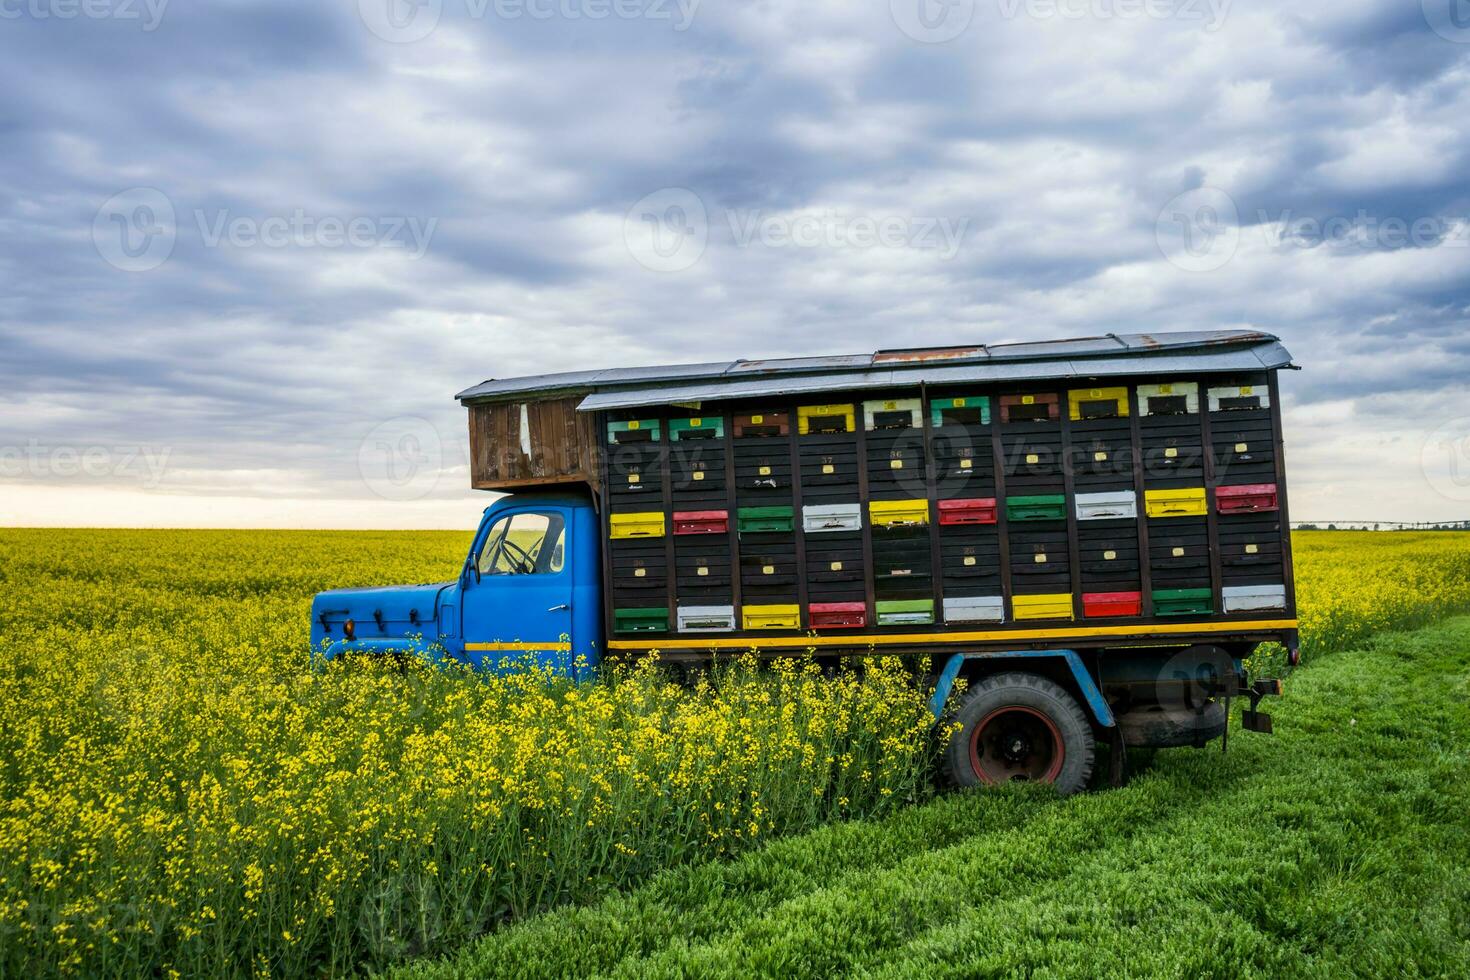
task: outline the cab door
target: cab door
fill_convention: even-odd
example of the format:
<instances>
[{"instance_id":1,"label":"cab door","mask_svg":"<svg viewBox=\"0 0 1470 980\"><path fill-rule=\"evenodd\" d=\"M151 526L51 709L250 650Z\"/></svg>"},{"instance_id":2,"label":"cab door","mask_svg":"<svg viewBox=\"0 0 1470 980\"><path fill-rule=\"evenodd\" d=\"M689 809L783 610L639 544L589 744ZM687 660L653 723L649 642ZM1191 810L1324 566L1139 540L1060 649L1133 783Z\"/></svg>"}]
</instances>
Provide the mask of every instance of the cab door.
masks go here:
<instances>
[{"instance_id":1,"label":"cab door","mask_svg":"<svg viewBox=\"0 0 1470 980\"><path fill-rule=\"evenodd\" d=\"M530 660L555 670L569 670L573 636L572 512L566 507L539 505L492 512L479 534L464 571L462 625L466 658L478 666L497 671L511 669Z\"/></svg>"}]
</instances>

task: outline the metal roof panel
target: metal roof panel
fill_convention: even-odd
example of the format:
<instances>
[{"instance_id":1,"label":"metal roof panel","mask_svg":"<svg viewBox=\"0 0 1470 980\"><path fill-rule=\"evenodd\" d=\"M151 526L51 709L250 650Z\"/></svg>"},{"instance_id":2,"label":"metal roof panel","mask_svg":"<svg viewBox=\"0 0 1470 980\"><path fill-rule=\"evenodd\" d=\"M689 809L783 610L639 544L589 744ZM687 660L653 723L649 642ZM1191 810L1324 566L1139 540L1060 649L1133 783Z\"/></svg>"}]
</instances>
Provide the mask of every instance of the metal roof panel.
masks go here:
<instances>
[{"instance_id":1,"label":"metal roof panel","mask_svg":"<svg viewBox=\"0 0 1470 980\"><path fill-rule=\"evenodd\" d=\"M719 376L732 365L730 361L624 368L606 368L587 371L564 372L504 379L491 379L457 393L454 398L462 401L498 398L511 395L526 394L566 389L588 389L601 386L686 378Z\"/></svg>"},{"instance_id":2,"label":"metal roof panel","mask_svg":"<svg viewBox=\"0 0 1470 980\"><path fill-rule=\"evenodd\" d=\"M458 393L460 401L507 400L558 391L587 392L584 409L738 397L753 397L923 382L938 383L943 377L977 381L1042 378L1053 376L1079 377L1188 370L1238 370L1277 367L1289 365L1291 357L1273 336L1246 330L1111 335L1052 341L881 351L875 354L744 360L584 371L487 381Z\"/></svg>"},{"instance_id":3,"label":"metal roof panel","mask_svg":"<svg viewBox=\"0 0 1470 980\"><path fill-rule=\"evenodd\" d=\"M893 371L877 370L832 375L778 375L769 377L741 379L723 383L709 383L638 389L623 389L591 394L578 405L579 412L666 404L768 398L848 390L861 390L894 385Z\"/></svg>"},{"instance_id":4,"label":"metal roof panel","mask_svg":"<svg viewBox=\"0 0 1470 980\"><path fill-rule=\"evenodd\" d=\"M617 389L591 394L578 405L579 411L596 411L690 402L744 400L925 384L938 385L1056 379L1060 381L1145 374L1237 373L1287 367L1291 356L1281 344L1272 340L1254 346L1222 349L1203 353L1168 353L1131 353L1104 358L1082 356L1039 360L1009 360L956 364L935 363L907 364L886 369L803 376L784 375L680 385Z\"/></svg>"}]
</instances>

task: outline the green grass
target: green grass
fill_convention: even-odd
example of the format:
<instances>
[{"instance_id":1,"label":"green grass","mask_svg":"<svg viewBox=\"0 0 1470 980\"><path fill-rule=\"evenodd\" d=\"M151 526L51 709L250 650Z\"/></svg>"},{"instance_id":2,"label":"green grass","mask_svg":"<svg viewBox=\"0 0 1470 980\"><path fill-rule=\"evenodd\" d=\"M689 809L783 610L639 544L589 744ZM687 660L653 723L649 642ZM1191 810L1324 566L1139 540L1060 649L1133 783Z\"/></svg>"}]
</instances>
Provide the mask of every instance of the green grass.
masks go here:
<instances>
[{"instance_id":1,"label":"green grass","mask_svg":"<svg viewBox=\"0 0 1470 980\"><path fill-rule=\"evenodd\" d=\"M442 961L411 963L399 978L605 976L630 977L1097 975L1470 976L1470 618L1458 618L1411 633L1386 634L1356 650L1323 655L1290 680L1285 698L1275 703L1276 735L1235 734L1226 757L1217 748L1160 752L1125 787L1057 801L1043 789L946 796L880 821L839 824L773 843L733 861L670 870L642 887L583 908L565 908L509 927Z\"/></svg>"}]
</instances>

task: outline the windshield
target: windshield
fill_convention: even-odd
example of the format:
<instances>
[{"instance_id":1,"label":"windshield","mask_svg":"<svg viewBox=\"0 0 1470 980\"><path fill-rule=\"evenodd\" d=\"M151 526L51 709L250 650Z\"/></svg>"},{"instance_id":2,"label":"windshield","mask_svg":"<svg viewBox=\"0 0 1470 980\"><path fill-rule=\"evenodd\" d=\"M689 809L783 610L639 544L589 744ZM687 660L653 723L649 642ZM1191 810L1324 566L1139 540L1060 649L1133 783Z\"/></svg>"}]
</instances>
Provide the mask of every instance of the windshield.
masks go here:
<instances>
[{"instance_id":1,"label":"windshield","mask_svg":"<svg viewBox=\"0 0 1470 980\"><path fill-rule=\"evenodd\" d=\"M558 512L519 512L500 519L493 525L477 558L479 571L484 575L556 574L562 570L564 562L565 520Z\"/></svg>"}]
</instances>

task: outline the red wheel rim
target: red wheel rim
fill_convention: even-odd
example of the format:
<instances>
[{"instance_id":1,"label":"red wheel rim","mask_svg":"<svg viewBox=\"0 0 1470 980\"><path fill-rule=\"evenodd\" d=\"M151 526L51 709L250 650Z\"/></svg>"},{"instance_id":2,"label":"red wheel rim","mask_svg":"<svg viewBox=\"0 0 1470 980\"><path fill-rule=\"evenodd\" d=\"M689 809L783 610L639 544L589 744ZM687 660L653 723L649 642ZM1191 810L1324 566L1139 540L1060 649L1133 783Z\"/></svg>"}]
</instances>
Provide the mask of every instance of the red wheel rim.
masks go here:
<instances>
[{"instance_id":1,"label":"red wheel rim","mask_svg":"<svg viewBox=\"0 0 1470 980\"><path fill-rule=\"evenodd\" d=\"M1060 773L1065 757L1064 745L1058 728L1044 713L1030 707L1015 705L995 709L981 719L974 727L970 742L970 760L976 776L985 783L996 784L1013 781L1053 782Z\"/></svg>"}]
</instances>

